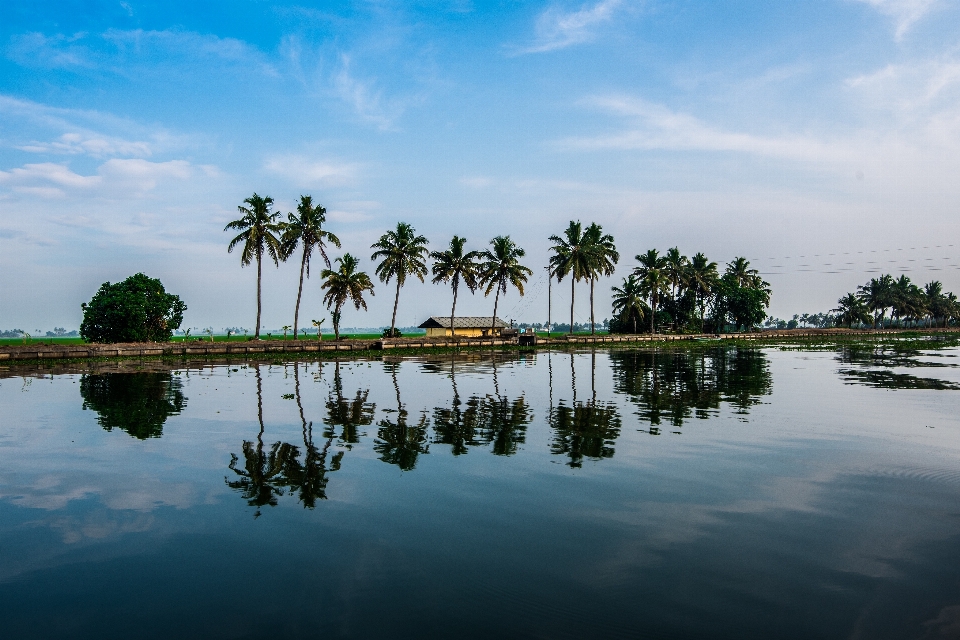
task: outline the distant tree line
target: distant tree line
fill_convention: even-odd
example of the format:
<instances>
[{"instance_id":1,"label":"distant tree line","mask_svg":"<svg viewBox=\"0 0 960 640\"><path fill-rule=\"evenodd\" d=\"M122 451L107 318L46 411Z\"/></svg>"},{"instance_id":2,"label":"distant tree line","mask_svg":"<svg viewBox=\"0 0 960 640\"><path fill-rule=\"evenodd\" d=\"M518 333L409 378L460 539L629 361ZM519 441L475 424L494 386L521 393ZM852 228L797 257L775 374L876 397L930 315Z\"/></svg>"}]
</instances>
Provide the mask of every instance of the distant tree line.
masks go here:
<instances>
[{"instance_id":1,"label":"distant tree line","mask_svg":"<svg viewBox=\"0 0 960 640\"><path fill-rule=\"evenodd\" d=\"M914 284L906 274L894 279L893 275L885 274L858 287L856 292L848 293L839 299L837 308L831 310L836 316L835 321L838 326L907 327L945 327L960 320L960 302L954 293L943 291L942 282L932 281L921 287Z\"/></svg>"},{"instance_id":2,"label":"distant tree line","mask_svg":"<svg viewBox=\"0 0 960 640\"><path fill-rule=\"evenodd\" d=\"M717 264L700 252L691 258L683 256L675 246L662 256L654 248L636 256L639 265L625 278L621 287L612 287L614 317L610 322L610 331L617 333L638 333L646 323L651 334L665 327L677 332L715 332L727 330L750 330L764 321L772 290L745 258L739 256L727 264L723 275L719 273Z\"/></svg>"}]
</instances>

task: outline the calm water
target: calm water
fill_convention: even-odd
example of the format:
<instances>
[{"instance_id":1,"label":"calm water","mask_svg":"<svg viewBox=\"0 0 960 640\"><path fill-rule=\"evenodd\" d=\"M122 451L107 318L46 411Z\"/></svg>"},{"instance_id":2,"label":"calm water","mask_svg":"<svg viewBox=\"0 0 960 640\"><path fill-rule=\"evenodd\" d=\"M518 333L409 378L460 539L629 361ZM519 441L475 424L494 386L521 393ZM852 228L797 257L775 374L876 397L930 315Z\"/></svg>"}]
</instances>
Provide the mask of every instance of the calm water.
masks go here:
<instances>
[{"instance_id":1,"label":"calm water","mask_svg":"<svg viewBox=\"0 0 960 640\"><path fill-rule=\"evenodd\" d=\"M802 351L705 348L697 352L588 351L359 361L217 366L166 371L0 379L0 636L7 638L239 638L402 637L637 638L954 638L960 635L960 355L954 342Z\"/></svg>"}]
</instances>

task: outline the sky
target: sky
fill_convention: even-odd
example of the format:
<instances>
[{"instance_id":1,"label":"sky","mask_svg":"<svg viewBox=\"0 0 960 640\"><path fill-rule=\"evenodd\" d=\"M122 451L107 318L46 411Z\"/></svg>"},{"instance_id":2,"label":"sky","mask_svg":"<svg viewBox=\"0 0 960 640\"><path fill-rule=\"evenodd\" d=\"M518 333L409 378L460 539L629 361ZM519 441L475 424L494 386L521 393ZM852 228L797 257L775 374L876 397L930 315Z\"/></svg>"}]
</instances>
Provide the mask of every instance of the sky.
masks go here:
<instances>
[{"instance_id":1,"label":"sky","mask_svg":"<svg viewBox=\"0 0 960 640\"><path fill-rule=\"evenodd\" d=\"M780 317L830 310L840 296L883 271L960 292L960 5L949 0L848 0L687 2L680 0L557 2L320 2L34 1L0 2L0 329L78 328L82 308L101 285L143 271L187 302L184 327L254 327L257 270L241 267L239 253L228 253L225 226L252 193L272 196L284 218L304 193L327 207L328 227L372 276L371 243L400 220L411 224L441 251L456 233L480 250L496 235L509 235L526 251L525 264L535 271L523 299L512 289L500 302L498 316L528 322L546 321L548 238L575 220L600 223L614 238L622 256L615 276L597 283L597 318L610 317L609 294L648 248L701 252L720 264L746 256L773 286L770 314ZM292 325L300 262L264 268L264 326ZM450 288L413 281L401 291L397 322L404 327L450 311ZM388 326L394 287L379 284L366 312L344 311L345 326ZM325 317L317 269L305 285L300 325ZM461 294L457 315L491 315L494 299ZM553 320L569 317L570 289L567 282L552 285ZM576 289L576 321L589 319L588 287Z\"/></svg>"}]
</instances>

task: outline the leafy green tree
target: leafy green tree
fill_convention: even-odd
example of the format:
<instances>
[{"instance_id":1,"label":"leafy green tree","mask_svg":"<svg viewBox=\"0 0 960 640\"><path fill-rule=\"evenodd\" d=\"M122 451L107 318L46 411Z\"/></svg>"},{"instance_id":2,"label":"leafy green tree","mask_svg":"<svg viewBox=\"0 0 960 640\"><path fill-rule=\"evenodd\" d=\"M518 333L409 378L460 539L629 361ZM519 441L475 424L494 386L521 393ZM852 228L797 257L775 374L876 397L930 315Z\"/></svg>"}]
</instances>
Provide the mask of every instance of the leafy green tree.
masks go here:
<instances>
[{"instance_id":1,"label":"leafy green tree","mask_svg":"<svg viewBox=\"0 0 960 640\"><path fill-rule=\"evenodd\" d=\"M117 284L104 283L89 303L82 303L83 319L80 328L80 335L85 341L97 343L138 342L168 342L182 322L187 306L177 295L167 293L159 280L151 278L142 273L138 273Z\"/></svg>"},{"instance_id":2,"label":"leafy green tree","mask_svg":"<svg viewBox=\"0 0 960 640\"><path fill-rule=\"evenodd\" d=\"M868 309L861 298L853 293L849 293L838 300L838 306L830 311L837 314L836 323L846 325L851 329L853 325L861 323L866 324L870 322L872 318Z\"/></svg>"},{"instance_id":3,"label":"leafy green tree","mask_svg":"<svg viewBox=\"0 0 960 640\"><path fill-rule=\"evenodd\" d=\"M339 265L337 269L325 269L320 273L324 281L320 288L327 289L323 299L328 308L333 308L333 319L336 341L340 338L339 330L341 318L341 310L346 302L351 301L357 310L368 308L363 293L369 291L370 295L374 295L374 286L366 272L357 271L358 260L348 253L335 260Z\"/></svg>"},{"instance_id":4,"label":"leafy green tree","mask_svg":"<svg viewBox=\"0 0 960 640\"><path fill-rule=\"evenodd\" d=\"M500 292L506 293L509 284L514 286L522 297L524 293L524 285L532 273L531 269L520 264L519 259L525 257L525 251L514 243L509 236L498 236L489 241L492 249L483 251L480 255L481 263L479 270L478 277L481 286L485 287L484 295L488 296L491 291L496 290L495 303L492 321L491 330L495 328L497 310Z\"/></svg>"},{"instance_id":5,"label":"leafy green tree","mask_svg":"<svg viewBox=\"0 0 960 640\"><path fill-rule=\"evenodd\" d=\"M636 334L638 330L638 321L644 319L649 310L643 298L644 292L640 282L633 273L623 279L622 287L612 287L613 297L612 302L613 310L623 327L632 327L632 333Z\"/></svg>"},{"instance_id":6,"label":"leafy green tree","mask_svg":"<svg viewBox=\"0 0 960 640\"><path fill-rule=\"evenodd\" d=\"M589 247L590 239L584 231L580 222L571 221L562 236L554 235L549 237L550 241L554 243L550 248L553 253L549 260L551 277L556 277L558 284L569 274L571 285L570 332L574 332L575 283L591 277L593 261Z\"/></svg>"},{"instance_id":7,"label":"leafy green tree","mask_svg":"<svg viewBox=\"0 0 960 640\"><path fill-rule=\"evenodd\" d=\"M270 197L262 197L255 193L243 201L247 206L238 206L238 210L242 213L242 217L227 224L224 230L240 230L239 234L231 240L228 246L228 252L232 252L236 246L242 244L241 265L247 266L256 259L257 267L257 319L254 339L259 339L260 334L262 303L261 297L262 281L262 263L264 254L270 257L277 266L283 254L283 248L279 236L284 231L278 220L281 214L270 211L275 201Z\"/></svg>"},{"instance_id":8,"label":"leafy green tree","mask_svg":"<svg viewBox=\"0 0 960 640\"><path fill-rule=\"evenodd\" d=\"M603 233L601 226L592 222L585 232L586 244L590 262L590 304L591 334L595 334L594 295L594 288L596 279L601 276L610 276L615 272L615 267L619 260L619 254L616 249L613 235Z\"/></svg>"},{"instance_id":9,"label":"leafy green tree","mask_svg":"<svg viewBox=\"0 0 960 640\"><path fill-rule=\"evenodd\" d=\"M182 392L181 381L170 372L142 372L138 373L121 373L87 374L82 376L79 384L84 410L90 409L98 413L97 420L101 427L108 431L119 429L138 439L155 438L161 437L164 423L168 417L181 413L186 406L187 399Z\"/></svg>"},{"instance_id":10,"label":"leafy green tree","mask_svg":"<svg viewBox=\"0 0 960 640\"><path fill-rule=\"evenodd\" d=\"M477 251L463 252L466 239L455 235L451 241L447 250L432 252L429 256L435 261L432 267L433 283L450 282L453 293L453 300L450 319L451 336L455 336L454 319L459 285L461 281L466 285L471 292L475 292L478 286L479 260L482 254Z\"/></svg>"},{"instance_id":11,"label":"leafy green tree","mask_svg":"<svg viewBox=\"0 0 960 640\"><path fill-rule=\"evenodd\" d=\"M927 311L923 292L905 275L901 275L892 285L892 315L898 322L907 319L918 319L926 315Z\"/></svg>"},{"instance_id":12,"label":"leafy green tree","mask_svg":"<svg viewBox=\"0 0 960 640\"><path fill-rule=\"evenodd\" d=\"M399 222L396 228L382 235L378 241L370 247L376 249L370 260L380 260L375 272L383 284L388 284L392 278L396 280L396 291L389 335L395 335L396 318L400 289L405 283L407 276L416 276L422 283L428 271L425 262L428 252L427 247L428 241L423 235L416 235L415 229L407 223Z\"/></svg>"},{"instance_id":13,"label":"leafy green tree","mask_svg":"<svg viewBox=\"0 0 960 640\"><path fill-rule=\"evenodd\" d=\"M651 333L655 333L655 320L660 296L665 293L669 284L666 261L663 257L659 255L657 249L650 249L645 253L636 256L636 260L640 263L634 270L642 289L650 300L650 324Z\"/></svg>"},{"instance_id":14,"label":"leafy green tree","mask_svg":"<svg viewBox=\"0 0 960 640\"><path fill-rule=\"evenodd\" d=\"M300 274L293 329L293 339L297 340L299 310L301 301L304 276L309 278L311 255L316 248L328 269L332 266L324 248L327 242L338 248L342 245L337 236L322 228L326 220L326 209L318 204L314 206L311 195L301 195L296 214L289 213L287 222L282 225L283 232L281 238L283 256L292 255L298 245L302 243L302 253Z\"/></svg>"}]
</instances>

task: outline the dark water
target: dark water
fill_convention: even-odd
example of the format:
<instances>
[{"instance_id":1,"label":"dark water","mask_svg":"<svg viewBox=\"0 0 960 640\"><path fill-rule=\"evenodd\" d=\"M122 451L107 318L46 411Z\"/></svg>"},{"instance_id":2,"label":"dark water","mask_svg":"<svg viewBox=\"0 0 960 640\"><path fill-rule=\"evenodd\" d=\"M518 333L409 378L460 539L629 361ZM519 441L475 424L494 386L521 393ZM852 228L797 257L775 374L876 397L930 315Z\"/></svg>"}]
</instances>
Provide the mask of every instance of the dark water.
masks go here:
<instances>
[{"instance_id":1,"label":"dark water","mask_svg":"<svg viewBox=\"0 0 960 640\"><path fill-rule=\"evenodd\" d=\"M960 626L960 348L924 342L800 351L707 348L680 352L590 351L359 361L218 366L167 371L2 379L0 385L0 638L407 638L442 637L595 638L957 638Z\"/></svg>"}]
</instances>

